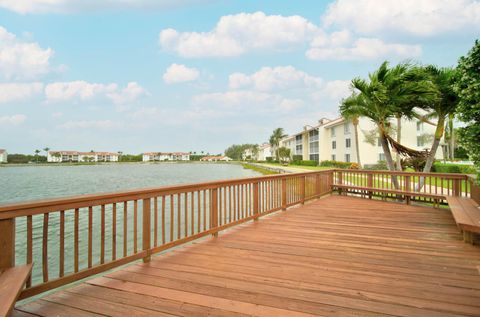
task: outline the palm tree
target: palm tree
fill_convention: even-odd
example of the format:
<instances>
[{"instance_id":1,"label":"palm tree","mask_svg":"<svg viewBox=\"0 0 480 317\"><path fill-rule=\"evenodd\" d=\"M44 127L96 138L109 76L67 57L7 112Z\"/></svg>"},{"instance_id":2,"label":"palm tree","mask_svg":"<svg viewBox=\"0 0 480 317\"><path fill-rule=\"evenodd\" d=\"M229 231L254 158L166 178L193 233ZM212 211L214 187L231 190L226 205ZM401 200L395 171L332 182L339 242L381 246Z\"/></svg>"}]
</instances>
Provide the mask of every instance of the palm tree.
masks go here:
<instances>
[{"instance_id":1,"label":"palm tree","mask_svg":"<svg viewBox=\"0 0 480 317\"><path fill-rule=\"evenodd\" d=\"M50 151L50 148L48 147L46 147L42 150L45 151L48 156L48 152Z\"/></svg>"},{"instance_id":2,"label":"palm tree","mask_svg":"<svg viewBox=\"0 0 480 317\"><path fill-rule=\"evenodd\" d=\"M278 150L280 142L281 139L287 136L284 132L284 129L282 128L278 128L274 129L271 136L270 137L269 142L275 152L276 159L279 160L279 155Z\"/></svg>"},{"instance_id":3,"label":"palm tree","mask_svg":"<svg viewBox=\"0 0 480 317\"><path fill-rule=\"evenodd\" d=\"M38 156L41 151L37 149L33 152L35 152L35 155L36 163L38 163Z\"/></svg>"},{"instance_id":4,"label":"palm tree","mask_svg":"<svg viewBox=\"0 0 480 317\"><path fill-rule=\"evenodd\" d=\"M423 172L430 172L440 141L444 134L445 130L445 124L448 117L454 115L458 102L458 97L453 89L453 85L456 74L455 70L451 68L440 68L432 65L424 68L423 70L428 74L438 90L439 98L433 99L430 103L426 105L427 110L431 110L431 115L437 118L436 128L433 141L426 162Z\"/></svg>"}]
</instances>

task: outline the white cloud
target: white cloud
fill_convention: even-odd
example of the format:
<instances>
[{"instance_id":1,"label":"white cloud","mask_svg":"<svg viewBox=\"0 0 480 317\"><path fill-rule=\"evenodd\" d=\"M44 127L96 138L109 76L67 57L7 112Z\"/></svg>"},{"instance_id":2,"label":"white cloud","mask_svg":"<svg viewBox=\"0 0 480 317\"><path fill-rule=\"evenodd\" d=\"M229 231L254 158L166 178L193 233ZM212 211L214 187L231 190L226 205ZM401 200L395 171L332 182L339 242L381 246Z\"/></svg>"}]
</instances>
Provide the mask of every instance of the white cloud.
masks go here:
<instances>
[{"instance_id":1,"label":"white cloud","mask_svg":"<svg viewBox=\"0 0 480 317\"><path fill-rule=\"evenodd\" d=\"M58 82L47 84L45 88L45 96L47 101L50 102L74 101L79 100L81 101L90 100L97 97L105 97L111 100L116 104L123 104L132 102L142 96L147 94L146 90L137 83L135 82L130 82L124 89L119 89L118 85L114 83L107 84L91 83L84 81L74 81L70 82Z\"/></svg>"},{"instance_id":2,"label":"white cloud","mask_svg":"<svg viewBox=\"0 0 480 317\"><path fill-rule=\"evenodd\" d=\"M192 98L192 103L194 106L214 108L227 112L233 110L237 111L242 110L248 111L252 110L256 112L274 112L278 111L287 112L302 107L304 103L302 100L286 98L280 95L254 91L242 90L240 91L232 91L226 92L208 93L197 95Z\"/></svg>"},{"instance_id":3,"label":"white cloud","mask_svg":"<svg viewBox=\"0 0 480 317\"><path fill-rule=\"evenodd\" d=\"M195 68L190 68L184 65L174 63L167 68L163 76L164 83L171 84L176 83L187 82L196 80L199 76L199 71Z\"/></svg>"},{"instance_id":4,"label":"white cloud","mask_svg":"<svg viewBox=\"0 0 480 317\"><path fill-rule=\"evenodd\" d=\"M84 0L80 1L76 0L0 0L0 7L22 14L26 14L31 13L35 14L42 13L69 13L80 12L103 11L130 10L165 10L196 3L204 3L206 0L119 0Z\"/></svg>"},{"instance_id":5,"label":"white cloud","mask_svg":"<svg viewBox=\"0 0 480 317\"><path fill-rule=\"evenodd\" d=\"M292 66L279 66L277 67L264 67L252 74L248 75L241 73L234 73L229 76L229 87L232 89L236 89L248 87L252 87L257 90L262 91L271 91L277 89L302 88L307 87L318 87L323 83L321 78L312 76L302 71L296 69Z\"/></svg>"},{"instance_id":6,"label":"white cloud","mask_svg":"<svg viewBox=\"0 0 480 317\"><path fill-rule=\"evenodd\" d=\"M351 94L350 85L351 81L347 80L332 80L334 81L329 81L325 83L321 89L313 93L312 94L312 98L317 101L321 101L327 99L333 101L338 102L342 99L347 97Z\"/></svg>"},{"instance_id":7,"label":"white cloud","mask_svg":"<svg viewBox=\"0 0 480 317\"><path fill-rule=\"evenodd\" d=\"M16 79L33 78L48 73L50 70L50 60L54 53L54 51L50 48L44 49L40 47L38 43L23 41L17 38L14 34L10 33L4 28L0 26L0 71L6 79Z\"/></svg>"},{"instance_id":8,"label":"white cloud","mask_svg":"<svg viewBox=\"0 0 480 317\"><path fill-rule=\"evenodd\" d=\"M0 83L0 103L4 103L8 102L25 100L30 98L43 92L43 84L38 82L33 83Z\"/></svg>"},{"instance_id":9,"label":"white cloud","mask_svg":"<svg viewBox=\"0 0 480 317\"><path fill-rule=\"evenodd\" d=\"M363 60L398 57L403 58L416 57L420 56L422 52L421 46L417 45L413 45L392 43L386 43L379 39L373 38L359 38L350 45L340 46L328 46L312 47L306 52L306 56L310 59L315 60ZM314 42L311 44L318 44L318 42Z\"/></svg>"},{"instance_id":10,"label":"white cloud","mask_svg":"<svg viewBox=\"0 0 480 317\"><path fill-rule=\"evenodd\" d=\"M74 99L86 100L91 99L102 94L113 92L118 89L116 84L107 84L89 83L85 81L73 81L71 82L57 82L46 85L45 90L45 94L47 101L66 101Z\"/></svg>"},{"instance_id":11,"label":"white cloud","mask_svg":"<svg viewBox=\"0 0 480 317\"><path fill-rule=\"evenodd\" d=\"M343 28L348 28L362 34L376 34L392 31L422 36L428 36L446 32L469 28L477 31L480 26L480 1L470 0L382 0L380 4L378 0L337 0L329 6L327 11L323 18L325 26L335 26Z\"/></svg>"},{"instance_id":12,"label":"white cloud","mask_svg":"<svg viewBox=\"0 0 480 317\"><path fill-rule=\"evenodd\" d=\"M312 38L318 31L318 27L299 15L292 16L268 15L262 12L254 13L243 13L221 17L214 29L208 32L179 32L173 29L165 29L160 32L159 39L160 46L166 50L174 52L183 57L222 57L237 56L253 50L283 50L295 48Z\"/></svg>"},{"instance_id":13,"label":"white cloud","mask_svg":"<svg viewBox=\"0 0 480 317\"><path fill-rule=\"evenodd\" d=\"M82 120L78 121L68 121L58 126L58 128L63 129L69 130L80 129L89 129L108 130L114 128L120 127L122 125L118 122L116 122L109 120L91 120L93 121L85 120Z\"/></svg>"},{"instance_id":14,"label":"white cloud","mask_svg":"<svg viewBox=\"0 0 480 317\"><path fill-rule=\"evenodd\" d=\"M125 88L119 91L117 90L112 91L107 94L107 97L111 99L115 104L125 104L130 103L135 101L139 98L143 96L148 95L148 92L141 86L135 82L129 82Z\"/></svg>"},{"instance_id":15,"label":"white cloud","mask_svg":"<svg viewBox=\"0 0 480 317\"><path fill-rule=\"evenodd\" d=\"M17 125L23 123L26 119L27 118L25 115L21 114L15 114L17 115L5 116L0 116L0 125Z\"/></svg>"}]
</instances>

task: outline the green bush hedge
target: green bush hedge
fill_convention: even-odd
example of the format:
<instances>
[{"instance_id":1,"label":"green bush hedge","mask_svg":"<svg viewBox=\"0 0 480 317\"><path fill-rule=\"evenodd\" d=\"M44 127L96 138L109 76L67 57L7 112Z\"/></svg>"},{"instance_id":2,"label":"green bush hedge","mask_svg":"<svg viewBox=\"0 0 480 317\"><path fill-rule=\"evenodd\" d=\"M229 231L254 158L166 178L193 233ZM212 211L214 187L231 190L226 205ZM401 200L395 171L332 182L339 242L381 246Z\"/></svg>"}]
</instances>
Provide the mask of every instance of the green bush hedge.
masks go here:
<instances>
[{"instance_id":1,"label":"green bush hedge","mask_svg":"<svg viewBox=\"0 0 480 317\"><path fill-rule=\"evenodd\" d=\"M432 170L433 172L442 173L456 173L469 174L473 174L477 173L477 172L474 166L468 165L449 163L443 164L445 163L443 163L438 162L433 164Z\"/></svg>"},{"instance_id":2,"label":"green bush hedge","mask_svg":"<svg viewBox=\"0 0 480 317\"><path fill-rule=\"evenodd\" d=\"M318 162L313 160L294 160L290 163L293 165L306 166L318 166Z\"/></svg>"},{"instance_id":3,"label":"green bush hedge","mask_svg":"<svg viewBox=\"0 0 480 317\"><path fill-rule=\"evenodd\" d=\"M327 160L325 161L321 161L319 165L325 167L332 167L346 169L350 168L350 167L352 163L347 162L335 161L331 160Z\"/></svg>"}]
</instances>

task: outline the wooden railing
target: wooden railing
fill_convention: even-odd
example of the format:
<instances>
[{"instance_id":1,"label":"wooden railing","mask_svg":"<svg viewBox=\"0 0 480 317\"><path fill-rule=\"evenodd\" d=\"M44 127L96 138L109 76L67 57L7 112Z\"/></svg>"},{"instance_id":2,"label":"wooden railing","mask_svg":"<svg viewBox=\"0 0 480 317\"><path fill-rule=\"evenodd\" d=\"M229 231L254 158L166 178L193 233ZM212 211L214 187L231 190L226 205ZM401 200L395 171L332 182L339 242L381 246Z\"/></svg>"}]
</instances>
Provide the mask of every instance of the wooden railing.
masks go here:
<instances>
[{"instance_id":1,"label":"wooden railing","mask_svg":"<svg viewBox=\"0 0 480 317\"><path fill-rule=\"evenodd\" d=\"M136 190L105 194L85 195L73 197L4 205L0 205L0 267L9 267L33 262L33 272L20 296L22 299L113 268L140 259L148 263L152 254L210 234L216 235L221 230L306 201L330 193L332 189L333 170L316 172L278 175Z\"/></svg>"},{"instance_id":2,"label":"wooden railing","mask_svg":"<svg viewBox=\"0 0 480 317\"><path fill-rule=\"evenodd\" d=\"M472 182L467 175L461 174L429 173L380 171L360 170L344 170L336 169L334 172L334 187L340 192L344 192L364 196L380 196L385 198L389 198L405 200L408 204L411 201L418 201L432 203L446 203L445 196L451 196L470 197L473 192Z\"/></svg>"},{"instance_id":3,"label":"wooden railing","mask_svg":"<svg viewBox=\"0 0 480 317\"><path fill-rule=\"evenodd\" d=\"M471 197L476 203L480 205L480 187L477 179L473 177L469 177L468 181L470 186L470 193Z\"/></svg>"}]
</instances>

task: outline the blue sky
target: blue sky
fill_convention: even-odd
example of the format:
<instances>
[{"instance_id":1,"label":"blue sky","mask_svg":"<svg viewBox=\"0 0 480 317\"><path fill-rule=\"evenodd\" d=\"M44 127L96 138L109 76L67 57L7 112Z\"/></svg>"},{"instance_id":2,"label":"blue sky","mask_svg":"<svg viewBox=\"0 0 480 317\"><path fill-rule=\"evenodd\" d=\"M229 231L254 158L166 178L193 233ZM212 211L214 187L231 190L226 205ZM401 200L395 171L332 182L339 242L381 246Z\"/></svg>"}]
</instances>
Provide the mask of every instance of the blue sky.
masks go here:
<instances>
[{"instance_id":1,"label":"blue sky","mask_svg":"<svg viewBox=\"0 0 480 317\"><path fill-rule=\"evenodd\" d=\"M262 143L274 128L282 127L291 134L323 117L336 117L339 100L349 94L349 81L356 76L364 77L384 60L394 63L409 59L426 64L431 63L443 66L454 66L460 56L466 54L480 33L480 2L471 0L431 0L379 1L375 0L287 1L105 0L0 0L0 148L6 148L11 153L31 153L37 148L49 147L60 150L99 150L138 153L146 151L200 151L219 153L233 143Z\"/></svg>"}]
</instances>

